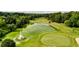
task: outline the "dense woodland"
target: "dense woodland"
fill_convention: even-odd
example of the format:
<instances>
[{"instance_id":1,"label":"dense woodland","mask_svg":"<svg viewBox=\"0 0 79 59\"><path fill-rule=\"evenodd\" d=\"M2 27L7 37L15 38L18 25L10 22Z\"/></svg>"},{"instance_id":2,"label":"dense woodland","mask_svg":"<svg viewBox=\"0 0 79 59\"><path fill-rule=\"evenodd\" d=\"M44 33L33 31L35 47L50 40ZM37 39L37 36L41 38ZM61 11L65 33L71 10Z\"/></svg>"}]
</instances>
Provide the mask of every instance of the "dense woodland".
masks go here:
<instances>
[{"instance_id":1,"label":"dense woodland","mask_svg":"<svg viewBox=\"0 0 79 59\"><path fill-rule=\"evenodd\" d=\"M16 30L18 28L26 27L29 23L30 25L30 21L28 20L34 20L36 18L44 17L48 19L50 24L50 22L52 22L63 23L70 27L79 27L79 12L75 11L76 12L72 11L70 12L62 12L50 13L44 14L30 13L25 13L11 12L0 12L0 39L1 41L3 37L7 34L11 32Z\"/></svg>"}]
</instances>

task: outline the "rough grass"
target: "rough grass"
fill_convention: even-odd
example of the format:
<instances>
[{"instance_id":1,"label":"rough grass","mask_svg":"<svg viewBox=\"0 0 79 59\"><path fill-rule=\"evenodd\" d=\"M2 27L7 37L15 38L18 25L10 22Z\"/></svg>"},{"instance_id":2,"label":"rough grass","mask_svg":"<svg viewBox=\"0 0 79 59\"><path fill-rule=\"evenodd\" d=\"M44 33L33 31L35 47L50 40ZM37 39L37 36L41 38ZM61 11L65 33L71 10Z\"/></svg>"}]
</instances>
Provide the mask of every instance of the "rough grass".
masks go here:
<instances>
[{"instance_id":1,"label":"rough grass","mask_svg":"<svg viewBox=\"0 0 79 59\"><path fill-rule=\"evenodd\" d=\"M21 28L17 29L17 30L6 35L3 40L8 39L13 39L19 35L20 31L22 31L22 28Z\"/></svg>"}]
</instances>

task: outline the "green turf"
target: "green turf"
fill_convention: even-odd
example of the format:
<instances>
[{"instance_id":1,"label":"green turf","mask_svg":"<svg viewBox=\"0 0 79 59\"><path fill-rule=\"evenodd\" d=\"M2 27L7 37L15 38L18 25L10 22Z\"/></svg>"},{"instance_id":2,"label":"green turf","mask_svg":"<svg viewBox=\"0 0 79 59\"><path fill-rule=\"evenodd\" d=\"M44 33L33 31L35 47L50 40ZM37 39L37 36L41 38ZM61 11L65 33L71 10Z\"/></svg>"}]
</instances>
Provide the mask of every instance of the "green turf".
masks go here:
<instances>
[{"instance_id":1,"label":"green turf","mask_svg":"<svg viewBox=\"0 0 79 59\"><path fill-rule=\"evenodd\" d=\"M63 47L61 46L65 47L68 46L66 47L71 46L77 46L77 45L74 39L73 39L69 37L66 37L68 36L63 33L56 32L54 33L48 33L41 38L41 42L46 45L49 46L54 46L61 47L59 46Z\"/></svg>"},{"instance_id":2,"label":"green turf","mask_svg":"<svg viewBox=\"0 0 79 59\"><path fill-rule=\"evenodd\" d=\"M52 23L51 24L50 23L51 27L55 27L59 32L63 32L63 33L68 35L69 36L73 38L79 37L79 28L73 28L69 27L62 23L54 23L56 22Z\"/></svg>"},{"instance_id":3,"label":"green turf","mask_svg":"<svg viewBox=\"0 0 79 59\"><path fill-rule=\"evenodd\" d=\"M17 29L16 31L9 33L5 36L3 40L8 39L13 39L19 35L20 31L22 31L22 28Z\"/></svg>"},{"instance_id":4,"label":"green turf","mask_svg":"<svg viewBox=\"0 0 79 59\"><path fill-rule=\"evenodd\" d=\"M45 24L43 23L47 24L48 22L48 20L46 18L42 17L40 18L35 18L34 20L30 20L31 23L42 23Z\"/></svg>"},{"instance_id":5,"label":"green turf","mask_svg":"<svg viewBox=\"0 0 79 59\"><path fill-rule=\"evenodd\" d=\"M16 46L42 46L42 43L40 41L40 35L43 33L51 32L56 31L55 29L46 24L32 24L34 25L30 25L22 31L22 35L26 37L27 39L25 40L30 39L27 41L23 41L19 44Z\"/></svg>"}]
</instances>

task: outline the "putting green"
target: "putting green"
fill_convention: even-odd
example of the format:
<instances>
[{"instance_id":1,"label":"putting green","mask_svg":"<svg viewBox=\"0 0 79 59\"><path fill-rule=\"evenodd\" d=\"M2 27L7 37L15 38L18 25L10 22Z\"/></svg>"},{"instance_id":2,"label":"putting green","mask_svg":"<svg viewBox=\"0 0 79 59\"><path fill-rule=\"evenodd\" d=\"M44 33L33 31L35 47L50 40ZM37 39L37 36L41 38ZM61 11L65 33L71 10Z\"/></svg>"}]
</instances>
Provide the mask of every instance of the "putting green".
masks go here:
<instances>
[{"instance_id":1,"label":"putting green","mask_svg":"<svg viewBox=\"0 0 79 59\"><path fill-rule=\"evenodd\" d=\"M41 42L46 45L49 46L54 46L61 47L61 46L65 47L68 46L66 47L71 46L77 46L77 45L74 39L68 37L62 33L49 33L45 35L41 38Z\"/></svg>"}]
</instances>

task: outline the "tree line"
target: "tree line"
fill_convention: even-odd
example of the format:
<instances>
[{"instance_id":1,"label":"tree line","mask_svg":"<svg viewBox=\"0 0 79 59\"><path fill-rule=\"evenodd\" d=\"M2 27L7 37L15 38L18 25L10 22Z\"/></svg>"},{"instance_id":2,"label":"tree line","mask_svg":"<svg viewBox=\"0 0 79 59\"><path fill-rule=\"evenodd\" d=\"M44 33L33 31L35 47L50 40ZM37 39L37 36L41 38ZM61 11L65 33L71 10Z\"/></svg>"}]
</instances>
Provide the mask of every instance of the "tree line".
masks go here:
<instances>
[{"instance_id":1,"label":"tree line","mask_svg":"<svg viewBox=\"0 0 79 59\"><path fill-rule=\"evenodd\" d=\"M52 21L51 22L63 23L70 27L79 27L79 12L77 11L73 11L69 12L62 12L64 13L60 12L54 13L49 14L48 19Z\"/></svg>"}]
</instances>

